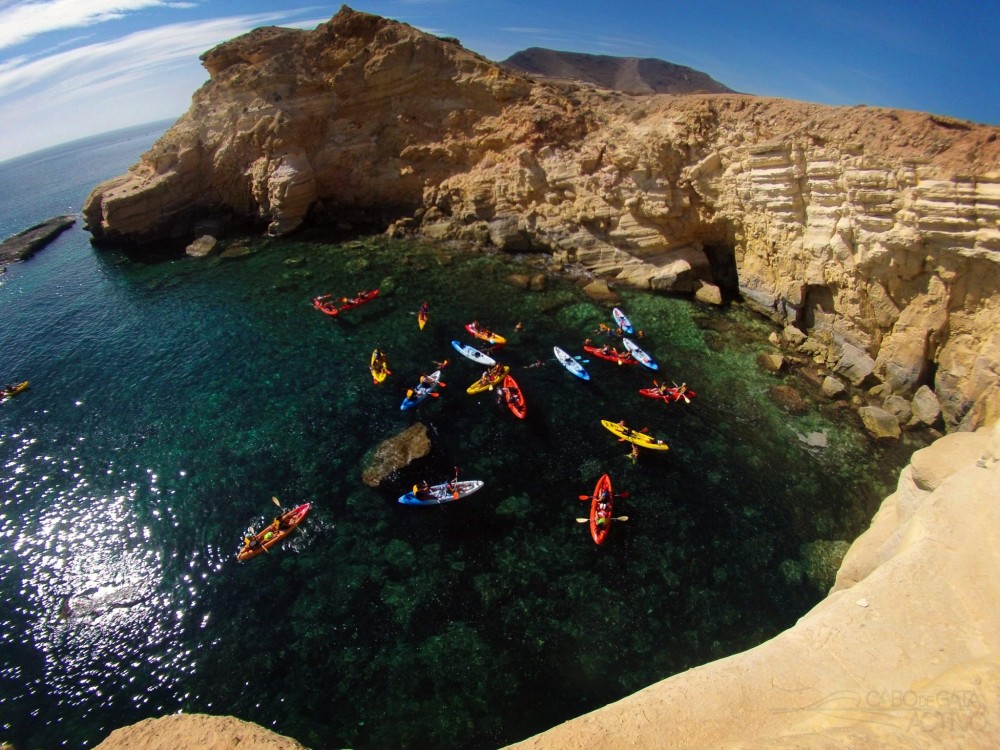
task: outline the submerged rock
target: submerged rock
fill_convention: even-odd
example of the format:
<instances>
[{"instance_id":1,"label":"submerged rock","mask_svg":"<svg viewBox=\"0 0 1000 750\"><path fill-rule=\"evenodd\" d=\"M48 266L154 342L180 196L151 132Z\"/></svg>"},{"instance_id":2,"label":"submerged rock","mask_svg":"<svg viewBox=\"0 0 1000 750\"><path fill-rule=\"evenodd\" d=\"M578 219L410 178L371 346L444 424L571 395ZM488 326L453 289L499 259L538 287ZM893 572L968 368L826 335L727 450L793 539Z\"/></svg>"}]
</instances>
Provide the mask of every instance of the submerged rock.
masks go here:
<instances>
[{"instance_id":1,"label":"submerged rock","mask_svg":"<svg viewBox=\"0 0 1000 750\"><path fill-rule=\"evenodd\" d=\"M76 221L76 216L64 215L49 219L14 235L0 242L0 264L15 262L26 259L51 242L61 233L73 225Z\"/></svg>"},{"instance_id":2,"label":"submerged rock","mask_svg":"<svg viewBox=\"0 0 1000 750\"><path fill-rule=\"evenodd\" d=\"M362 473L362 480L368 487L376 487L388 477L416 460L429 454L431 447L427 426L422 423L417 423L397 435L386 440L377 446L372 456Z\"/></svg>"}]
</instances>

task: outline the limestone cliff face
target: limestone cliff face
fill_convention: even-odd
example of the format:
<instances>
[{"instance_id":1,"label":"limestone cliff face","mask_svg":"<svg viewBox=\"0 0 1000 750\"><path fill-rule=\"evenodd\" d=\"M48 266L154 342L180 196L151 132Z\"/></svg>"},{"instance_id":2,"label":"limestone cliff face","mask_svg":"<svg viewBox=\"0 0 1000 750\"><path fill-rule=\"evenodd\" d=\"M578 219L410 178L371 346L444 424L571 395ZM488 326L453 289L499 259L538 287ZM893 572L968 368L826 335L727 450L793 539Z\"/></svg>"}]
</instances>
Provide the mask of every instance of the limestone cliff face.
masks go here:
<instances>
[{"instance_id":1,"label":"limestone cliff face","mask_svg":"<svg viewBox=\"0 0 1000 750\"><path fill-rule=\"evenodd\" d=\"M809 335L800 348L858 387L883 382L882 395L912 396L922 384L934 387L948 428L970 428L995 418L1000 407L1000 129L925 114L860 107L837 108L733 94L635 97L589 87L537 83L501 68L455 43L424 34L409 26L345 9L314 31L262 28L207 52L202 59L212 79L195 94L191 109L127 174L95 188L83 212L97 241L133 244L168 237L190 240L199 220L255 222L277 235L292 231L305 222L371 222L394 233L419 232L427 238L547 251L622 283L658 290L700 295L715 285L736 292L778 321L794 324Z\"/></svg>"}]
</instances>

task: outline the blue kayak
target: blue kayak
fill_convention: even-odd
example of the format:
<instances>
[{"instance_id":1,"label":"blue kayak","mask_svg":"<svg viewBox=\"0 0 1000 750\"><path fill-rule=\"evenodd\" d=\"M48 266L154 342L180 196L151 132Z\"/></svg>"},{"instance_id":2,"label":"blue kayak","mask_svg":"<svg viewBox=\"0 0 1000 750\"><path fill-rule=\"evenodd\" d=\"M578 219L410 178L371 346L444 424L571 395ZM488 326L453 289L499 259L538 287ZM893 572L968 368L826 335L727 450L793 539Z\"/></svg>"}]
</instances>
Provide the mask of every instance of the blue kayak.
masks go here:
<instances>
[{"instance_id":1,"label":"blue kayak","mask_svg":"<svg viewBox=\"0 0 1000 750\"><path fill-rule=\"evenodd\" d=\"M437 505L455 501L476 492L484 486L484 482L480 480L470 480L436 485L429 487L425 492L418 495L411 491L398 498L398 503L410 505Z\"/></svg>"},{"instance_id":2,"label":"blue kayak","mask_svg":"<svg viewBox=\"0 0 1000 750\"><path fill-rule=\"evenodd\" d=\"M658 370L658 365L652 357L628 338L623 338L623 343L625 347L631 354L636 361L652 370Z\"/></svg>"},{"instance_id":3,"label":"blue kayak","mask_svg":"<svg viewBox=\"0 0 1000 750\"><path fill-rule=\"evenodd\" d=\"M494 366L497 362L492 358L481 351L470 346L462 343L456 340L452 340L451 344L460 354L477 363L487 366Z\"/></svg>"},{"instance_id":4,"label":"blue kayak","mask_svg":"<svg viewBox=\"0 0 1000 750\"><path fill-rule=\"evenodd\" d=\"M635 331L629 319L621 309L616 306L612 311L613 317L617 325L621 328L623 332L631 335L635 333Z\"/></svg>"},{"instance_id":5,"label":"blue kayak","mask_svg":"<svg viewBox=\"0 0 1000 750\"><path fill-rule=\"evenodd\" d=\"M402 402L401 406L401 410L407 410L415 407L429 396L437 386L440 380L441 374L441 370L437 370L427 377L430 382L418 384Z\"/></svg>"},{"instance_id":6,"label":"blue kayak","mask_svg":"<svg viewBox=\"0 0 1000 750\"><path fill-rule=\"evenodd\" d=\"M583 365L558 346L554 346L553 350L557 360L571 373L582 380L589 381L590 376Z\"/></svg>"}]
</instances>

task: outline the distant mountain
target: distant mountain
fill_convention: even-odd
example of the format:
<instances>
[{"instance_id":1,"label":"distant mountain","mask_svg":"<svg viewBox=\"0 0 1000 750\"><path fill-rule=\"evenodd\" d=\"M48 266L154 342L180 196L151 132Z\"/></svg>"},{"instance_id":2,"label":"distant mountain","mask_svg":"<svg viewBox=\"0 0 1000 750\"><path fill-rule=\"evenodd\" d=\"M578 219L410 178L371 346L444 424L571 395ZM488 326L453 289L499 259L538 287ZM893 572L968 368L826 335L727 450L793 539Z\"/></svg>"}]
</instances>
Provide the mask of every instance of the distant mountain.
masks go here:
<instances>
[{"instance_id":1,"label":"distant mountain","mask_svg":"<svg viewBox=\"0 0 1000 750\"><path fill-rule=\"evenodd\" d=\"M559 51L541 48L530 48L514 54L500 63L504 67L519 72L541 77L579 81L632 94L647 94L736 93L731 89L716 81L705 73L683 66L652 58L616 57Z\"/></svg>"}]
</instances>

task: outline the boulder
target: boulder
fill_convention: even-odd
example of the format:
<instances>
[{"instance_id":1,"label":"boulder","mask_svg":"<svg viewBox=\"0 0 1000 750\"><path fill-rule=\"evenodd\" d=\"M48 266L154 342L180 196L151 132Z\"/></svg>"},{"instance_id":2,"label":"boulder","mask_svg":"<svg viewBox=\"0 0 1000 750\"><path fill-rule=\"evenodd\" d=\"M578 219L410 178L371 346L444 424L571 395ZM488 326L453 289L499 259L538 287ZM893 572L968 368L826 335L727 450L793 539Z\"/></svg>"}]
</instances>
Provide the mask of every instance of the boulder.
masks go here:
<instances>
[{"instance_id":1,"label":"boulder","mask_svg":"<svg viewBox=\"0 0 1000 750\"><path fill-rule=\"evenodd\" d=\"M841 346L840 358L834 366L833 370L844 377L855 386L859 386L874 371L875 361L865 351L845 341Z\"/></svg>"},{"instance_id":2,"label":"boulder","mask_svg":"<svg viewBox=\"0 0 1000 750\"><path fill-rule=\"evenodd\" d=\"M803 344L806 339L806 335L796 327L792 325L786 325L782 332L782 338L792 346L797 347Z\"/></svg>"},{"instance_id":3,"label":"boulder","mask_svg":"<svg viewBox=\"0 0 1000 750\"><path fill-rule=\"evenodd\" d=\"M209 235L202 235L188 245L185 249L186 254L193 257L205 257L211 254L217 246L217 242L216 238Z\"/></svg>"},{"instance_id":4,"label":"boulder","mask_svg":"<svg viewBox=\"0 0 1000 750\"><path fill-rule=\"evenodd\" d=\"M432 448L426 425L417 423L397 435L386 440L377 446L362 473L362 480L368 487L376 487L388 477L418 459L427 456Z\"/></svg>"},{"instance_id":5,"label":"boulder","mask_svg":"<svg viewBox=\"0 0 1000 750\"><path fill-rule=\"evenodd\" d=\"M866 406L859 409L859 414L865 427L871 435L879 439L886 438L898 439L901 434L900 425L895 415L875 406Z\"/></svg>"},{"instance_id":6,"label":"boulder","mask_svg":"<svg viewBox=\"0 0 1000 750\"><path fill-rule=\"evenodd\" d=\"M596 279L585 286L582 291L593 301L617 304L621 298L610 288L605 280L601 279Z\"/></svg>"},{"instance_id":7,"label":"boulder","mask_svg":"<svg viewBox=\"0 0 1000 750\"><path fill-rule=\"evenodd\" d=\"M783 369L786 361L782 355L773 353L762 353L757 356L756 361L761 368L770 372L777 373Z\"/></svg>"},{"instance_id":8,"label":"boulder","mask_svg":"<svg viewBox=\"0 0 1000 750\"><path fill-rule=\"evenodd\" d=\"M898 395L892 395L885 399L882 406L883 410L894 415L900 425L905 425L910 422L912 415L911 405L909 400Z\"/></svg>"},{"instance_id":9,"label":"boulder","mask_svg":"<svg viewBox=\"0 0 1000 750\"><path fill-rule=\"evenodd\" d=\"M821 386L822 393L832 399L840 398L846 395L846 387L843 382L836 378L828 375L824 379Z\"/></svg>"},{"instance_id":10,"label":"boulder","mask_svg":"<svg viewBox=\"0 0 1000 750\"><path fill-rule=\"evenodd\" d=\"M723 303L722 291L718 286L704 282L700 282L695 290L694 298L698 301L707 304L719 306Z\"/></svg>"},{"instance_id":11,"label":"boulder","mask_svg":"<svg viewBox=\"0 0 1000 750\"><path fill-rule=\"evenodd\" d=\"M936 489L964 463L966 458L971 455L979 456L988 452L990 448L990 433L986 430L980 430L974 433L968 432L956 432L941 437L930 447L915 451L911 458L912 481L920 490L931 491Z\"/></svg>"},{"instance_id":12,"label":"boulder","mask_svg":"<svg viewBox=\"0 0 1000 750\"><path fill-rule=\"evenodd\" d=\"M769 389L770 394L780 407L789 413L798 414L806 412L808 407L805 401L796 389L787 385L778 385Z\"/></svg>"},{"instance_id":13,"label":"boulder","mask_svg":"<svg viewBox=\"0 0 1000 750\"><path fill-rule=\"evenodd\" d=\"M926 385L922 385L916 392L911 402L911 408L913 416L916 420L928 426L933 426L938 423L941 417L941 407L936 395L932 389Z\"/></svg>"}]
</instances>

